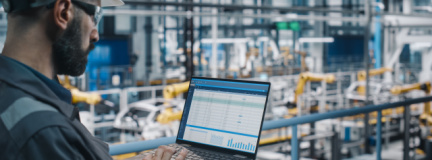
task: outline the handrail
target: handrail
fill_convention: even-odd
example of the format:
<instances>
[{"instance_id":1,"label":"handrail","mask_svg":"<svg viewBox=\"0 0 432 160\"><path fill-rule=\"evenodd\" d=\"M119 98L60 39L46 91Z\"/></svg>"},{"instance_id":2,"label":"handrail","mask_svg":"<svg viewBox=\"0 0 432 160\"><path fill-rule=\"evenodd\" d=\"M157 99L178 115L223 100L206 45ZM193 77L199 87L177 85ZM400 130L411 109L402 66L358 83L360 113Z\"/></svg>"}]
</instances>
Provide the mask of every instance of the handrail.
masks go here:
<instances>
[{"instance_id":1,"label":"handrail","mask_svg":"<svg viewBox=\"0 0 432 160\"><path fill-rule=\"evenodd\" d=\"M411 99L399 102L390 103L377 105L370 105L362 107L355 108L349 109L345 109L323 113L314 114L297 117L287 119L273 120L264 122L262 130L267 130L280 128L285 127L292 126L296 129L297 125L319 121L320 120L337 118L354 115L368 113L376 111L380 111L386 109L399 107L404 106L408 106L412 104L422 103L423 102L432 101L432 96L427 96L421 98ZM110 145L110 155L116 155L147 150L156 148L161 145L171 144L175 142L175 137L166 137L153 140L134 142L124 144ZM292 138L297 139L297 136Z\"/></svg>"},{"instance_id":2,"label":"handrail","mask_svg":"<svg viewBox=\"0 0 432 160\"><path fill-rule=\"evenodd\" d=\"M305 115L303 116L286 119L267 121L264 122L262 130L266 130L279 128L284 127L301 124L309 123L321 120L328 119L336 118L361 114L373 112L391 108L400 107L424 102L428 101L432 101L432 96L428 96L426 97L406 100L406 101L390 103L377 105L370 105L362 107L355 108L349 109L343 109L324 113Z\"/></svg>"}]
</instances>

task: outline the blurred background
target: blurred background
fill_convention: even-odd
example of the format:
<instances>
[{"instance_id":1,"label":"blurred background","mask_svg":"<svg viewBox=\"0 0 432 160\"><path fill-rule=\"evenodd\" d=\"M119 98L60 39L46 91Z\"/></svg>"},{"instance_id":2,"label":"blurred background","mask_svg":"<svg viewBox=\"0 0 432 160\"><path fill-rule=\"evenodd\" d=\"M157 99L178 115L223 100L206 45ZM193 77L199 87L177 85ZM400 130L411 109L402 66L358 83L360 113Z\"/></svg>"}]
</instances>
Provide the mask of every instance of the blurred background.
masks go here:
<instances>
[{"instance_id":1,"label":"blurred background","mask_svg":"<svg viewBox=\"0 0 432 160\"><path fill-rule=\"evenodd\" d=\"M266 81L272 82L272 86L266 113L266 120L288 119L305 115L318 114L370 105L380 105L429 95L432 65L432 0L124 0L125 6L104 8L104 16L99 26L100 40L89 56L86 73L78 77L60 76L61 82L66 88L73 90L74 104L80 107L82 120L91 133L110 144L117 144L176 136L189 82L191 76ZM383 120L377 119L377 113L324 120L299 126L299 133L303 136L315 135L314 140L300 142L300 154L303 158L320 159L369 159L376 142L376 131L370 126L383 125L383 147L382 156L391 159L402 159L402 148L409 146L410 159L425 159L432 151L425 148L425 143L430 137L431 122L430 104L427 102L410 106L412 132L408 143L403 142L404 131L403 108L391 108L382 112ZM290 156L291 127L262 131L259 158L268 159ZM340 147L339 158L332 157L335 153L329 152L335 138L318 135L322 133L337 133ZM0 48L2 48L6 34L6 13L2 12L0 16ZM120 159L138 154L134 152L114 157Z\"/></svg>"}]
</instances>

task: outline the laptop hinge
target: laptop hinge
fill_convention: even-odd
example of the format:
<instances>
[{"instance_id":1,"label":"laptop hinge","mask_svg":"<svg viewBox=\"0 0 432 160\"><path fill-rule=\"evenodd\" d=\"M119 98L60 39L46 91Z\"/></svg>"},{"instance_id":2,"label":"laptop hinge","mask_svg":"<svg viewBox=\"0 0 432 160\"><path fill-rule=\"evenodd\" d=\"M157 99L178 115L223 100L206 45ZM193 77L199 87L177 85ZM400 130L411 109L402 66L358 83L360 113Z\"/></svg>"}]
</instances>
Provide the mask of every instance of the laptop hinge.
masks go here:
<instances>
[{"instance_id":1,"label":"laptop hinge","mask_svg":"<svg viewBox=\"0 0 432 160\"><path fill-rule=\"evenodd\" d=\"M241 155L235 154L237 155L232 155L235 157L244 159L248 157L246 156Z\"/></svg>"}]
</instances>

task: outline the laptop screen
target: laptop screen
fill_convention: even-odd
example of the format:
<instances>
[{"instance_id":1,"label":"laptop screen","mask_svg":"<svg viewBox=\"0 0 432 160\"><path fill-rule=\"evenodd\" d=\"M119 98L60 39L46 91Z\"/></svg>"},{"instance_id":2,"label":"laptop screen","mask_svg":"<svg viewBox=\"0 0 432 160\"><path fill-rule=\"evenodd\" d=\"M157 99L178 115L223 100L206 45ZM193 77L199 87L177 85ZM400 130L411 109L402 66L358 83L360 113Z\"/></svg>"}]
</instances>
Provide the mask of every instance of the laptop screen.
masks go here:
<instances>
[{"instance_id":1,"label":"laptop screen","mask_svg":"<svg viewBox=\"0 0 432 160\"><path fill-rule=\"evenodd\" d=\"M255 153L259 139L259 135L269 89L269 84L262 83L229 81L209 79L192 78L189 89L184 109L183 116L179 130L178 139L202 144L251 153Z\"/></svg>"}]
</instances>

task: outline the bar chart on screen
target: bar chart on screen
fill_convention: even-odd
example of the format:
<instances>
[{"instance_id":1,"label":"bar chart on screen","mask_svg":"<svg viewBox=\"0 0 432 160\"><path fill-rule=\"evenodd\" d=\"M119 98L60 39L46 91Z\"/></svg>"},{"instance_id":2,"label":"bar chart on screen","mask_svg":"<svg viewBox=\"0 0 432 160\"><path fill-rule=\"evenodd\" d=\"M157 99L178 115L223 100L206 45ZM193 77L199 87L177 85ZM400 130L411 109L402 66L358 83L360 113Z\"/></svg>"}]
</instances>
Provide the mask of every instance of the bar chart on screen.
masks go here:
<instances>
[{"instance_id":1,"label":"bar chart on screen","mask_svg":"<svg viewBox=\"0 0 432 160\"><path fill-rule=\"evenodd\" d=\"M229 139L228 142L227 147L239 149L249 151L253 151L251 152L255 151L255 148L256 146L250 143L239 142L235 142L233 138Z\"/></svg>"}]
</instances>

